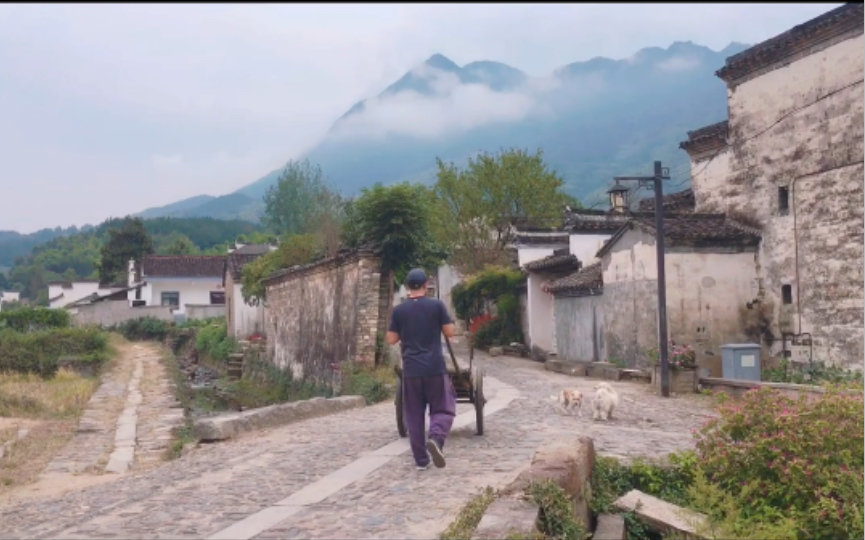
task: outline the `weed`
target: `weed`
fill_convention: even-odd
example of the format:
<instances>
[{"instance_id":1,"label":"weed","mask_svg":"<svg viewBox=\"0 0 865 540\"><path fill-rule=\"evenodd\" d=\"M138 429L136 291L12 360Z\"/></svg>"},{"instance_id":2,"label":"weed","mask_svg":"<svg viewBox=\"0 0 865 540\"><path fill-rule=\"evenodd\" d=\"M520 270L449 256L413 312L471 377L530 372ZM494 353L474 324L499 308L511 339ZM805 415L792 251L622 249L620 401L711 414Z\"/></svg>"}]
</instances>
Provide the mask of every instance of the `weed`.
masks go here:
<instances>
[{"instance_id":1,"label":"weed","mask_svg":"<svg viewBox=\"0 0 865 540\"><path fill-rule=\"evenodd\" d=\"M474 532L487 509L496 497L496 493L491 487L487 487L473 498L461 509L453 522L439 535L439 540L463 540L471 538Z\"/></svg>"},{"instance_id":2,"label":"weed","mask_svg":"<svg viewBox=\"0 0 865 540\"><path fill-rule=\"evenodd\" d=\"M573 540L582 540L588 537L585 526L574 517L574 503L572 498L559 484L549 479L542 482L534 483L527 488L527 494L532 502L539 507L538 528L544 537L550 539Z\"/></svg>"}]
</instances>

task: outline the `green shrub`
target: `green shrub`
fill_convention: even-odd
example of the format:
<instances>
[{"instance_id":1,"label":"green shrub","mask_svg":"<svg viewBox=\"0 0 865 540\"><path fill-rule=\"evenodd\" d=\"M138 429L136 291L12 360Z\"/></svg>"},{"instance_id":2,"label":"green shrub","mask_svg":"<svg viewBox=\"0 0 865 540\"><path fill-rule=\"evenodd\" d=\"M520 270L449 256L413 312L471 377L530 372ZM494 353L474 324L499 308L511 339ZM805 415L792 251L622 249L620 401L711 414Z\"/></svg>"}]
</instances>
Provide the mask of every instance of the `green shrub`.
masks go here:
<instances>
[{"instance_id":1,"label":"green shrub","mask_svg":"<svg viewBox=\"0 0 865 540\"><path fill-rule=\"evenodd\" d=\"M107 349L107 335L95 328L84 328L65 328L26 333L17 332L7 329L0 332L0 371L10 371L20 373L34 373L46 378L52 377L58 369L58 361L62 355L80 357L82 362L101 362L105 360Z\"/></svg>"},{"instance_id":2,"label":"green shrub","mask_svg":"<svg viewBox=\"0 0 865 540\"><path fill-rule=\"evenodd\" d=\"M111 329L118 332L131 341L164 341L171 333L176 325L172 322L159 319L152 317L144 317L140 318L127 320L112 327Z\"/></svg>"},{"instance_id":3,"label":"green shrub","mask_svg":"<svg viewBox=\"0 0 865 540\"><path fill-rule=\"evenodd\" d=\"M7 328L21 332L26 332L43 330L53 328L65 328L69 327L71 319L69 312L63 309L53 309L41 307L25 307L13 310L5 310L0 313L0 329Z\"/></svg>"},{"instance_id":4,"label":"green shrub","mask_svg":"<svg viewBox=\"0 0 865 540\"><path fill-rule=\"evenodd\" d=\"M228 337L226 324L223 320L198 329L196 341L196 348L199 353L207 356L212 360L218 363L227 363L229 354L236 349L236 343L232 338Z\"/></svg>"},{"instance_id":5,"label":"green shrub","mask_svg":"<svg viewBox=\"0 0 865 540\"><path fill-rule=\"evenodd\" d=\"M538 528L545 538L556 539L582 540L588 537L584 525L574 518L574 503L572 498L560 485L548 479L541 482L532 484L527 491L529 498L539 507Z\"/></svg>"},{"instance_id":6,"label":"green shrub","mask_svg":"<svg viewBox=\"0 0 865 540\"><path fill-rule=\"evenodd\" d=\"M707 485L726 496L725 502L701 510L728 524L727 537L742 536L781 520L789 520L788 530L795 530L797 539L863 538L863 454L865 450L863 443L863 397L861 392L846 392L834 387L815 399L804 394L795 400L769 388L750 390L740 401L731 401L722 395L719 418L710 420L697 434L697 449ZM715 495L716 501L725 499Z\"/></svg>"},{"instance_id":7,"label":"green shrub","mask_svg":"<svg viewBox=\"0 0 865 540\"><path fill-rule=\"evenodd\" d=\"M350 362L346 362L340 366L342 373L342 395L360 395L364 397L367 404L379 403L392 397L391 388L395 382L394 372L386 367L374 369Z\"/></svg>"},{"instance_id":8,"label":"green shrub","mask_svg":"<svg viewBox=\"0 0 865 540\"><path fill-rule=\"evenodd\" d=\"M762 378L766 381L787 383L820 385L827 383L837 384L848 383L863 383L863 372L856 370L848 370L821 362L817 361L807 364L791 362L783 358L777 367L764 369Z\"/></svg>"},{"instance_id":9,"label":"green shrub","mask_svg":"<svg viewBox=\"0 0 865 540\"><path fill-rule=\"evenodd\" d=\"M315 397L330 397L334 394L332 388L328 385L317 384L311 381L301 381L293 379L291 369L281 369L267 361L253 358L248 361L244 371L244 376L239 380L227 382L224 386L225 393L244 408L250 408L261 407L279 403L309 399Z\"/></svg>"}]
</instances>

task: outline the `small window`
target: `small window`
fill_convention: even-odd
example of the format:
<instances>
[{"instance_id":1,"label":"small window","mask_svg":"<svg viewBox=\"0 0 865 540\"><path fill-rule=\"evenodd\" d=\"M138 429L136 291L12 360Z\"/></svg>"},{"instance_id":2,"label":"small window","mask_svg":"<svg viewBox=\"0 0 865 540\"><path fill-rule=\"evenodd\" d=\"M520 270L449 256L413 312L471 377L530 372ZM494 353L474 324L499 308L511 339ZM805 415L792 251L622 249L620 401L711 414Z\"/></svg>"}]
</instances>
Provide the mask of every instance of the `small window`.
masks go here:
<instances>
[{"instance_id":1,"label":"small window","mask_svg":"<svg viewBox=\"0 0 865 540\"><path fill-rule=\"evenodd\" d=\"M789 212L789 190L787 186L779 186L778 189L778 207L780 215L787 215Z\"/></svg>"},{"instance_id":2,"label":"small window","mask_svg":"<svg viewBox=\"0 0 865 540\"><path fill-rule=\"evenodd\" d=\"M210 304L215 305L225 305L225 292L221 291L210 291Z\"/></svg>"},{"instance_id":3,"label":"small window","mask_svg":"<svg viewBox=\"0 0 865 540\"><path fill-rule=\"evenodd\" d=\"M782 303L786 305L792 304L792 289L791 285L787 284L782 286Z\"/></svg>"},{"instance_id":4,"label":"small window","mask_svg":"<svg viewBox=\"0 0 865 540\"><path fill-rule=\"evenodd\" d=\"M161 305L164 306L179 307L179 292L161 292Z\"/></svg>"}]
</instances>

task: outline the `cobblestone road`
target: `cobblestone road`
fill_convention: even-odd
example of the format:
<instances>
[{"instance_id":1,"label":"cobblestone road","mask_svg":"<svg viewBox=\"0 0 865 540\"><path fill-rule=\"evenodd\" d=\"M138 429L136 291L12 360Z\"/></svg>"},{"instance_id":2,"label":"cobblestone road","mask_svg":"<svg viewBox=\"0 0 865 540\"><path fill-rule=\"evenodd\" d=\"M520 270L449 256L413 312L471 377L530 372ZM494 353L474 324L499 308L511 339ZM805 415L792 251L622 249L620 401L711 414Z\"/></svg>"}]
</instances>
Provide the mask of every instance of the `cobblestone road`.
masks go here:
<instances>
[{"instance_id":1,"label":"cobblestone road","mask_svg":"<svg viewBox=\"0 0 865 540\"><path fill-rule=\"evenodd\" d=\"M9 538L434 538L452 520L459 508L483 486L503 486L525 467L536 449L545 441L584 434L593 437L598 452L623 456L659 456L691 445L690 431L709 418L708 399L694 395L663 400L651 394L644 383L613 383L622 397L616 419L607 424L593 423L587 410L583 417L559 415L549 397L564 387L579 387L589 394L595 381L543 371L543 365L524 359L479 356L478 363L487 369L488 407L501 409L486 416L485 436L475 436L472 406L460 403L458 414L467 413L447 443L448 468L415 472L405 440L398 440L391 402L245 436L237 440L205 446L180 459L142 473L133 471L113 482L50 499L27 502L0 510L0 537Z\"/></svg>"}]
</instances>

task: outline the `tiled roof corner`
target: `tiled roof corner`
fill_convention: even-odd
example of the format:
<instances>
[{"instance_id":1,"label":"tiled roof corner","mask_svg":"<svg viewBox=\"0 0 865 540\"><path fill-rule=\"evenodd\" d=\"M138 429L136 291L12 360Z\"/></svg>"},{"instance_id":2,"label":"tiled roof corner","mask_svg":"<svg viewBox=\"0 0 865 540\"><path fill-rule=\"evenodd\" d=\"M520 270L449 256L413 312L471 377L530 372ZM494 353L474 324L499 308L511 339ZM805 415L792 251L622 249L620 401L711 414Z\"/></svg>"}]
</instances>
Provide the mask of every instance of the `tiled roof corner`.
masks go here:
<instances>
[{"instance_id":1,"label":"tiled roof corner","mask_svg":"<svg viewBox=\"0 0 865 540\"><path fill-rule=\"evenodd\" d=\"M666 212L693 212L696 207L695 195L692 189L688 189L674 193L668 194L663 196L663 210ZM654 198L647 198L640 201L638 206L640 212L654 212L655 208L655 202Z\"/></svg>"},{"instance_id":2,"label":"tiled roof corner","mask_svg":"<svg viewBox=\"0 0 865 540\"><path fill-rule=\"evenodd\" d=\"M722 148L728 145L729 127L729 120L726 120L688 132L688 140L680 143L679 147L687 152L691 155L701 152Z\"/></svg>"},{"instance_id":3,"label":"tiled roof corner","mask_svg":"<svg viewBox=\"0 0 865 540\"><path fill-rule=\"evenodd\" d=\"M569 254L554 254L538 260L527 263L522 267L527 271L534 272L556 270L565 270L569 268L578 269L580 264L576 256Z\"/></svg>"},{"instance_id":4,"label":"tiled roof corner","mask_svg":"<svg viewBox=\"0 0 865 540\"><path fill-rule=\"evenodd\" d=\"M602 267L600 262L596 262L578 271L563 278L553 281L548 287L549 292L556 294L559 293L565 293L577 295L585 295L600 294L603 289L603 282Z\"/></svg>"},{"instance_id":5,"label":"tiled roof corner","mask_svg":"<svg viewBox=\"0 0 865 540\"><path fill-rule=\"evenodd\" d=\"M826 13L728 58L724 67L716 71L716 76L730 84L756 71L782 61L796 54L806 52L816 45L851 32L861 32L865 24L865 14L862 3L847 3Z\"/></svg>"}]
</instances>

